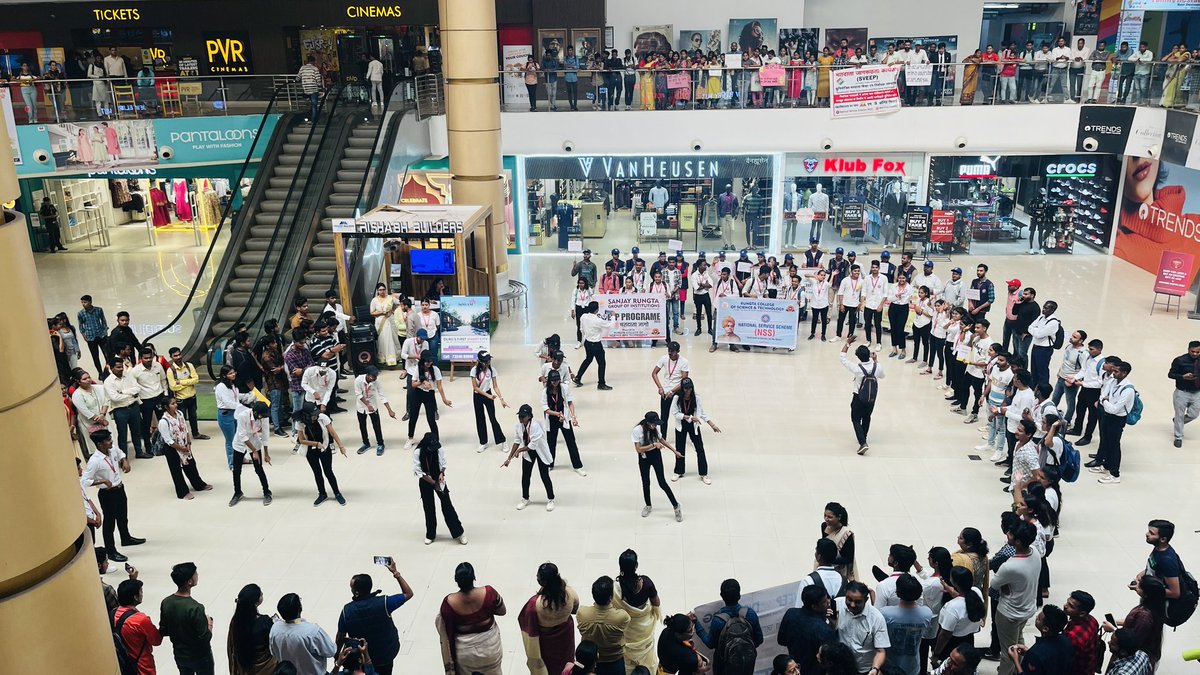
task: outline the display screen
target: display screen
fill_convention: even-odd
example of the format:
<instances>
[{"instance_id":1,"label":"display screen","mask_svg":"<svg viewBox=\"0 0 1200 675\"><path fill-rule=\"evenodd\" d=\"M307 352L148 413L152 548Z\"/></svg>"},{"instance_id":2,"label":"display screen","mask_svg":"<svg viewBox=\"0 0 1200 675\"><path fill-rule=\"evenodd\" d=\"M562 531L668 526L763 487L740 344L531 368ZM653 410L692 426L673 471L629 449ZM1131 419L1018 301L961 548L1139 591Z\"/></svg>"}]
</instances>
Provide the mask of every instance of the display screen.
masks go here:
<instances>
[{"instance_id":1,"label":"display screen","mask_svg":"<svg viewBox=\"0 0 1200 675\"><path fill-rule=\"evenodd\" d=\"M419 275L451 275L455 273L456 267L455 254L454 250L436 249L411 249L410 256L411 273Z\"/></svg>"}]
</instances>

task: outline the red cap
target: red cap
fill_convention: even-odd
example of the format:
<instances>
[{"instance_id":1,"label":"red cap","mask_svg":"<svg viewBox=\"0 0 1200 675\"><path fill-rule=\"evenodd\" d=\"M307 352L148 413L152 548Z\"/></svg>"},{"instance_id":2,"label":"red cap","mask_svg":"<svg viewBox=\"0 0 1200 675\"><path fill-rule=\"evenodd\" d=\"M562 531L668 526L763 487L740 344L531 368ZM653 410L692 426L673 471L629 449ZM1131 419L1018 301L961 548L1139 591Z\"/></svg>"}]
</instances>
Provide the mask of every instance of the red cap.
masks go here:
<instances>
[{"instance_id":1,"label":"red cap","mask_svg":"<svg viewBox=\"0 0 1200 675\"><path fill-rule=\"evenodd\" d=\"M1016 287L1021 287L1022 284L1019 278L1014 278L1007 281L1007 286L1011 288Z\"/></svg>"}]
</instances>

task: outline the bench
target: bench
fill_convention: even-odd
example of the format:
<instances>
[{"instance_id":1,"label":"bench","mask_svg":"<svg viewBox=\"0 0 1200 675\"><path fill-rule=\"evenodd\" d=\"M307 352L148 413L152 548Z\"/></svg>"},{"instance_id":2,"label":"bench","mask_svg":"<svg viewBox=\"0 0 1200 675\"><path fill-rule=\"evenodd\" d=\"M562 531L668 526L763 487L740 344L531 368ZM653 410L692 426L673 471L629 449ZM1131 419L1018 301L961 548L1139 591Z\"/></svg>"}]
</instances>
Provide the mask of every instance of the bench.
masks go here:
<instances>
[{"instance_id":1,"label":"bench","mask_svg":"<svg viewBox=\"0 0 1200 675\"><path fill-rule=\"evenodd\" d=\"M527 309L527 302L528 288L524 283L510 279L508 282L509 290L505 293L499 295L498 299L500 314L503 315L506 307L510 314L518 304Z\"/></svg>"}]
</instances>

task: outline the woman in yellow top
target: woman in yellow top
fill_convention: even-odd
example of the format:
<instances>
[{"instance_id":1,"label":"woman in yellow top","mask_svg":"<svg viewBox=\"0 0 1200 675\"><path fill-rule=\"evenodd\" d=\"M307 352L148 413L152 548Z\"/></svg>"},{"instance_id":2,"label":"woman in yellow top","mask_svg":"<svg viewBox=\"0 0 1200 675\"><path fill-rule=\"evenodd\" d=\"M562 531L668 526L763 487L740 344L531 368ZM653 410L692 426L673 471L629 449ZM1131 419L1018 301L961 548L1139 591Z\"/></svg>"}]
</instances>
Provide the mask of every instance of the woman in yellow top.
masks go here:
<instances>
[{"instance_id":1,"label":"woman in yellow top","mask_svg":"<svg viewBox=\"0 0 1200 675\"><path fill-rule=\"evenodd\" d=\"M530 675L560 675L569 663L574 662L575 644L575 629L572 615L578 611L579 603L577 594L562 578L556 565L547 561L538 568L537 578L540 588L525 604L518 617Z\"/></svg>"},{"instance_id":2,"label":"woman in yellow top","mask_svg":"<svg viewBox=\"0 0 1200 675\"><path fill-rule=\"evenodd\" d=\"M989 549L979 530L971 526L962 530L957 541L959 549L950 556L954 567L963 567L972 571L975 587L980 589L986 606L989 597L990 571L988 553Z\"/></svg>"},{"instance_id":3,"label":"woman in yellow top","mask_svg":"<svg viewBox=\"0 0 1200 675\"><path fill-rule=\"evenodd\" d=\"M641 104L640 110L655 110L655 75L654 71L659 65L658 56L652 53L647 56L640 67L639 81Z\"/></svg>"},{"instance_id":4,"label":"woman in yellow top","mask_svg":"<svg viewBox=\"0 0 1200 675\"><path fill-rule=\"evenodd\" d=\"M1175 45L1170 53L1162 60L1169 64L1167 68L1162 91L1161 107L1174 107L1182 103L1186 103L1186 97L1179 97L1180 86L1186 77L1189 68L1186 64L1190 61L1190 52L1181 45Z\"/></svg>"},{"instance_id":5,"label":"woman in yellow top","mask_svg":"<svg viewBox=\"0 0 1200 675\"><path fill-rule=\"evenodd\" d=\"M722 66L720 58L715 55L711 55L708 60L708 68L706 72L707 81L706 83L707 97L710 101L710 107L716 108L721 98L722 88Z\"/></svg>"},{"instance_id":6,"label":"woman in yellow top","mask_svg":"<svg viewBox=\"0 0 1200 675\"><path fill-rule=\"evenodd\" d=\"M820 57L818 57L817 90L818 106L822 100L827 103L830 96L830 68L834 62L834 58L829 47L825 47Z\"/></svg>"}]
</instances>

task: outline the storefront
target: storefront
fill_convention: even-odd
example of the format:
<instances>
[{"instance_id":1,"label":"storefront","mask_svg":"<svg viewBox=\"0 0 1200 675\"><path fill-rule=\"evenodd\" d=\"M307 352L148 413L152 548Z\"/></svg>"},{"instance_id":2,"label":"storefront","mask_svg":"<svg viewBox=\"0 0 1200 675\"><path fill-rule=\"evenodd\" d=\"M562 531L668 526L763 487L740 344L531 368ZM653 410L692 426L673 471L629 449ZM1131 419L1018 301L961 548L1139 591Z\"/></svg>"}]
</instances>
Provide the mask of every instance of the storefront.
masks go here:
<instances>
[{"instance_id":1,"label":"storefront","mask_svg":"<svg viewBox=\"0 0 1200 675\"><path fill-rule=\"evenodd\" d=\"M828 155L791 153L786 156L781 187L782 217L780 248L783 252L803 250L815 236L823 246L837 246L836 242L867 243L891 247L897 244L907 206L918 202L923 190L925 155L918 153L901 153L870 155L842 154Z\"/></svg>"},{"instance_id":2,"label":"storefront","mask_svg":"<svg viewBox=\"0 0 1200 675\"><path fill-rule=\"evenodd\" d=\"M626 251L635 245L647 250L666 250L672 241L686 251L738 250L744 248L768 249L771 245L771 228L775 181L780 155L698 155L532 156L518 159L518 184L523 188L518 194L519 232L525 232L527 252L568 251L573 241L597 251L617 248Z\"/></svg>"},{"instance_id":3,"label":"storefront","mask_svg":"<svg viewBox=\"0 0 1200 675\"><path fill-rule=\"evenodd\" d=\"M1060 254L1106 252L1110 243L1115 199L1120 177L1118 158L1109 155L981 156L937 156L930 159L928 202L936 218L954 218L953 240L936 244L938 251L945 253L1001 254L1021 253Z\"/></svg>"}]
</instances>

